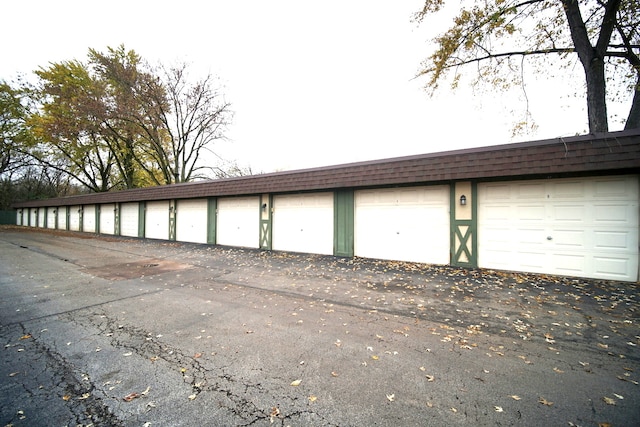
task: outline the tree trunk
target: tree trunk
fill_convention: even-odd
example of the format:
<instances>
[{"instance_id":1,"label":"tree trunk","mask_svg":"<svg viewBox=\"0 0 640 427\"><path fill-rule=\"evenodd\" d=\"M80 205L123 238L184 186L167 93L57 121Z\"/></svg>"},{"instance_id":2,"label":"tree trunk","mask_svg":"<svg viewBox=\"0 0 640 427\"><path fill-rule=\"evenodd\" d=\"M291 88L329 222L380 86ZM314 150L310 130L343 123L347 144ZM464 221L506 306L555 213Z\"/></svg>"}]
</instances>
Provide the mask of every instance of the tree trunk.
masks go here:
<instances>
[{"instance_id":1,"label":"tree trunk","mask_svg":"<svg viewBox=\"0 0 640 427\"><path fill-rule=\"evenodd\" d=\"M590 133L603 132L608 132L608 122L606 104L606 88L604 56L612 27L607 25L607 34L601 33L597 47L592 46L579 6L578 0L562 0L575 49L584 68L586 80L588 115ZM611 9L615 11L615 6L620 1L612 0Z\"/></svg>"},{"instance_id":2,"label":"tree trunk","mask_svg":"<svg viewBox=\"0 0 640 427\"><path fill-rule=\"evenodd\" d=\"M605 69L603 59L595 56L591 60L589 64L583 64L585 71L587 90L587 102L589 126L590 133L604 132L608 132L608 122L606 100L606 94Z\"/></svg>"},{"instance_id":3,"label":"tree trunk","mask_svg":"<svg viewBox=\"0 0 640 427\"><path fill-rule=\"evenodd\" d=\"M637 83L635 89L631 108L627 119L625 125L625 130L631 129L635 129L640 128L640 75L639 73Z\"/></svg>"}]
</instances>

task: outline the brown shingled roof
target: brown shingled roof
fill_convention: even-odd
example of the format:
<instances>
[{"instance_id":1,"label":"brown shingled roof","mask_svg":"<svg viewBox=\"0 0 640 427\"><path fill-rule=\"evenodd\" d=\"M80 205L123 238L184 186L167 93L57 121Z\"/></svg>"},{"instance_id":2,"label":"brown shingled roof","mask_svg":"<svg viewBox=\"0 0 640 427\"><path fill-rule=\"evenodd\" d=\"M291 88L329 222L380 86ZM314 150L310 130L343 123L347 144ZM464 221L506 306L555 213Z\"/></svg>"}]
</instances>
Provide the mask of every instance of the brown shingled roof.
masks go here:
<instances>
[{"instance_id":1,"label":"brown shingled roof","mask_svg":"<svg viewBox=\"0 0 640 427\"><path fill-rule=\"evenodd\" d=\"M606 173L640 173L640 130L628 131L500 145L363 162L226 179L213 180L103 193L98 193L45 200L37 200L14 203L13 207L58 206L121 202L195 198L273 193L332 190L346 188L404 185L443 182L457 180L478 180L528 178L549 176L588 175Z\"/></svg>"}]
</instances>

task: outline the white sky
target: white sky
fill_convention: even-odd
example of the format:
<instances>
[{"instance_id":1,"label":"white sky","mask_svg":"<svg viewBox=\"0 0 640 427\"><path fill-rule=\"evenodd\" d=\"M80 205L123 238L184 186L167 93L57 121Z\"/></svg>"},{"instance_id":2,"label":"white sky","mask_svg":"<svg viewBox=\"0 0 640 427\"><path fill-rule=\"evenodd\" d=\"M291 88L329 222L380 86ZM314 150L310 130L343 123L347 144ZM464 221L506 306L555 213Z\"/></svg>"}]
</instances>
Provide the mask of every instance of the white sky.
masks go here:
<instances>
[{"instance_id":1,"label":"white sky","mask_svg":"<svg viewBox=\"0 0 640 427\"><path fill-rule=\"evenodd\" d=\"M195 73L211 73L219 77L236 116L228 134L231 140L217 149L225 157L260 172L320 166L530 140L574 135L587 132L584 100L571 98L571 87L563 95L562 84L551 86L543 76L529 80L529 106L539 127L537 132L511 140L511 126L521 117L522 93L474 94L465 84L452 93L445 84L433 99L422 90L425 80L412 80L422 60L430 54L429 42L450 23L444 18L431 18L418 26L409 19L421 6L423 0L327 0L320 2L296 0L192 0L170 1L122 0L101 1L75 0L4 0L0 38L3 42L0 78L10 80L18 73L28 73L51 62L75 59L85 61L89 47L100 51L123 44L151 62L189 61ZM611 130L620 130L620 125L610 124Z\"/></svg>"}]
</instances>

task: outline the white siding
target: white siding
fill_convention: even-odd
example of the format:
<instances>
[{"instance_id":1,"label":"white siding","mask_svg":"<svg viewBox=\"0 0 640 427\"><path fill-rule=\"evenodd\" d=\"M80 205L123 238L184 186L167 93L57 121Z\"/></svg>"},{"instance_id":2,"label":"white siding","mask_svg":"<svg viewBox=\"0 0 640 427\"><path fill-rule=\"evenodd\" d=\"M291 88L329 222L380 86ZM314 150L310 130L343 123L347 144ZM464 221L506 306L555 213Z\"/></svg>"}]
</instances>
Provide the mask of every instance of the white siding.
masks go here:
<instances>
[{"instance_id":1,"label":"white siding","mask_svg":"<svg viewBox=\"0 0 640 427\"><path fill-rule=\"evenodd\" d=\"M479 184L478 262L481 267L532 272L618 280L637 280L638 264L638 176L622 176L618 177L578 178Z\"/></svg>"},{"instance_id":2,"label":"white siding","mask_svg":"<svg viewBox=\"0 0 640 427\"><path fill-rule=\"evenodd\" d=\"M176 223L176 241L200 243L207 243L207 221L208 203L207 199L199 199L195 200L177 200Z\"/></svg>"},{"instance_id":3,"label":"white siding","mask_svg":"<svg viewBox=\"0 0 640 427\"><path fill-rule=\"evenodd\" d=\"M334 220L333 193L315 193L311 194L289 195L274 196L274 203L272 249L299 252L324 254L333 255L333 232Z\"/></svg>"},{"instance_id":4,"label":"white siding","mask_svg":"<svg viewBox=\"0 0 640 427\"><path fill-rule=\"evenodd\" d=\"M114 230L115 212L114 213L115 205L113 204L104 204L100 206L100 217L99 232L102 234L114 234Z\"/></svg>"},{"instance_id":5,"label":"white siding","mask_svg":"<svg viewBox=\"0 0 640 427\"><path fill-rule=\"evenodd\" d=\"M218 244L224 245L255 248L259 248L259 228L260 214L259 197L240 197L238 198L222 198L218 200L218 204L217 227L216 231Z\"/></svg>"},{"instance_id":6,"label":"white siding","mask_svg":"<svg viewBox=\"0 0 640 427\"><path fill-rule=\"evenodd\" d=\"M155 201L153 202L147 202L145 215L145 237L150 238L168 240L169 236L169 201Z\"/></svg>"},{"instance_id":7,"label":"white siding","mask_svg":"<svg viewBox=\"0 0 640 427\"><path fill-rule=\"evenodd\" d=\"M449 233L449 186L426 186L390 189L363 190L355 192L355 255L363 257L442 264L448 264L450 240Z\"/></svg>"},{"instance_id":8,"label":"white siding","mask_svg":"<svg viewBox=\"0 0 640 427\"><path fill-rule=\"evenodd\" d=\"M120 234L123 236L138 237L139 217L139 206L137 202L131 203L125 203L121 204L120 209Z\"/></svg>"}]
</instances>

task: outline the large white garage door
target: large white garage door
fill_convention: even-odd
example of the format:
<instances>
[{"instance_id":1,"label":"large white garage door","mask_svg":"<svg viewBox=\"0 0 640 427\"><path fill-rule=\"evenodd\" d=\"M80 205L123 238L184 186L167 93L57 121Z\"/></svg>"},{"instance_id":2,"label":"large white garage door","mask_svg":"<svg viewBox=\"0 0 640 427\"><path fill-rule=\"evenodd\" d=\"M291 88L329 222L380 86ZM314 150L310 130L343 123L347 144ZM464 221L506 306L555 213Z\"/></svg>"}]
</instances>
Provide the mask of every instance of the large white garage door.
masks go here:
<instances>
[{"instance_id":1,"label":"large white garage door","mask_svg":"<svg viewBox=\"0 0 640 427\"><path fill-rule=\"evenodd\" d=\"M481 267L532 272L620 280L637 280L638 264L638 207L639 193L637 176L563 179L479 184L478 189L479 195L478 232L478 262Z\"/></svg>"},{"instance_id":2,"label":"large white garage door","mask_svg":"<svg viewBox=\"0 0 640 427\"><path fill-rule=\"evenodd\" d=\"M67 228L67 207L65 206L62 206L58 207L58 229L62 230L66 230Z\"/></svg>"},{"instance_id":3,"label":"large white garage door","mask_svg":"<svg viewBox=\"0 0 640 427\"><path fill-rule=\"evenodd\" d=\"M114 228L115 214L114 210L115 206L114 204L104 204L100 206L100 219L99 230L101 234L114 234Z\"/></svg>"},{"instance_id":4,"label":"large white garage door","mask_svg":"<svg viewBox=\"0 0 640 427\"><path fill-rule=\"evenodd\" d=\"M363 190L355 192L355 255L363 257L442 264L448 264L450 259L449 250L450 243L449 230L449 186L429 186L391 189Z\"/></svg>"},{"instance_id":5,"label":"large white garage door","mask_svg":"<svg viewBox=\"0 0 640 427\"><path fill-rule=\"evenodd\" d=\"M147 202L146 206L145 229L145 237L149 238L169 240L169 201L155 201L153 202Z\"/></svg>"},{"instance_id":6,"label":"large white garage door","mask_svg":"<svg viewBox=\"0 0 640 427\"><path fill-rule=\"evenodd\" d=\"M55 225L56 213L57 209L54 207L51 207L47 208L47 221L46 228L51 229L55 229Z\"/></svg>"},{"instance_id":7,"label":"large white garage door","mask_svg":"<svg viewBox=\"0 0 640 427\"><path fill-rule=\"evenodd\" d=\"M79 231L80 225L80 211L81 207L77 205L75 206L71 206L70 209L70 215L69 222L70 230L73 231Z\"/></svg>"},{"instance_id":8,"label":"large white garage door","mask_svg":"<svg viewBox=\"0 0 640 427\"><path fill-rule=\"evenodd\" d=\"M218 209L216 235L217 235L217 244L224 245L255 248L259 248L259 224L260 218L259 197L242 197L240 198L223 198L218 200Z\"/></svg>"},{"instance_id":9,"label":"large white garage door","mask_svg":"<svg viewBox=\"0 0 640 427\"><path fill-rule=\"evenodd\" d=\"M333 255L333 232L334 220L333 193L313 193L315 194L291 195L274 196L274 206L272 244L272 249L299 252Z\"/></svg>"},{"instance_id":10,"label":"large white garage door","mask_svg":"<svg viewBox=\"0 0 640 427\"><path fill-rule=\"evenodd\" d=\"M138 203L134 202L135 203L125 203L121 204L120 209L120 234L123 236L138 237L139 217L139 207Z\"/></svg>"},{"instance_id":11,"label":"large white garage door","mask_svg":"<svg viewBox=\"0 0 640 427\"><path fill-rule=\"evenodd\" d=\"M46 227L45 220L46 212L46 208L39 208L38 211L38 222L37 226L41 228L45 228Z\"/></svg>"},{"instance_id":12,"label":"large white garage door","mask_svg":"<svg viewBox=\"0 0 640 427\"><path fill-rule=\"evenodd\" d=\"M199 199L197 200L178 200L177 204L176 229L176 241L200 243L207 243L207 209L208 203L206 199Z\"/></svg>"},{"instance_id":13,"label":"large white garage door","mask_svg":"<svg viewBox=\"0 0 640 427\"><path fill-rule=\"evenodd\" d=\"M30 208L29 211L29 225L32 227L37 227L37 216L38 208Z\"/></svg>"},{"instance_id":14,"label":"large white garage door","mask_svg":"<svg viewBox=\"0 0 640 427\"><path fill-rule=\"evenodd\" d=\"M90 232L92 233L96 231L96 205L89 205L84 207L83 216L83 229L82 231L86 232Z\"/></svg>"}]
</instances>

